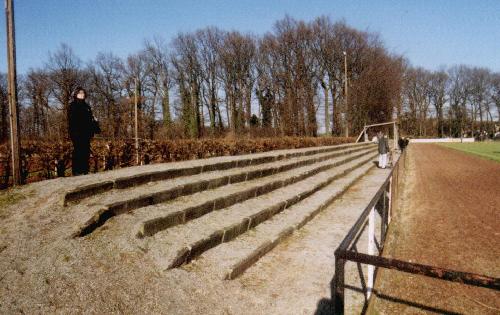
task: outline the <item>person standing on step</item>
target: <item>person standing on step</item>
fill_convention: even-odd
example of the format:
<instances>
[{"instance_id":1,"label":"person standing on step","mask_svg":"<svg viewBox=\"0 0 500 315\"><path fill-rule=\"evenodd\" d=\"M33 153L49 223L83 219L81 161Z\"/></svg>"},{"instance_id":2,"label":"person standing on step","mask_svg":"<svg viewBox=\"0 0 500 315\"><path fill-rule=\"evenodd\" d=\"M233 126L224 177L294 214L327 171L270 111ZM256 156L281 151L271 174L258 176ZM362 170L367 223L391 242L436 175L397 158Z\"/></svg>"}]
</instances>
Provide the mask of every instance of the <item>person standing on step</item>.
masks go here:
<instances>
[{"instance_id":1,"label":"person standing on step","mask_svg":"<svg viewBox=\"0 0 500 315\"><path fill-rule=\"evenodd\" d=\"M378 134L378 147L379 159L379 163L378 167L384 169L386 168L387 162L387 154L389 153L389 149L388 138L384 136L383 132L381 130Z\"/></svg>"},{"instance_id":2,"label":"person standing on step","mask_svg":"<svg viewBox=\"0 0 500 315\"><path fill-rule=\"evenodd\" d=\"M73 95L73 100L70 104L68 114L69 134L73 145L72 160L72 174L75 176L88 174L89 170L90 142L95 133L99 133L100 129L98 123L93 116L90 106L85 102L86 96L86 91L82 88L78 86Z\"/></svg>"}]
</instances>

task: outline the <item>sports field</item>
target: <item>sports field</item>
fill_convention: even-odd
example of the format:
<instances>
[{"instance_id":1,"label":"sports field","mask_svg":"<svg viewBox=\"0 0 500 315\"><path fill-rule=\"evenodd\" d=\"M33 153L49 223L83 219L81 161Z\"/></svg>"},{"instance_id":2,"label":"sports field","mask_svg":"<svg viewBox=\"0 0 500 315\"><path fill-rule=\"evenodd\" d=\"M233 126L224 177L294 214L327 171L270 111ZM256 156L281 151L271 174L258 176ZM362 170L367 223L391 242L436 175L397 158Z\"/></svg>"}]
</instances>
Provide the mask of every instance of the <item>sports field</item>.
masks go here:
<instances>
[{"instance_id":1,"label":"sports field","mask_svg":"<svg viewBox=\"0 0 500 315\"><path fill-rule=\"evenodd\" d=\"M441 144L441 145L461 151L479 156L488 159L500 162L500 142L475 142L473 143L445 143Z\"/></svg>"},{"instance_id":2,"label":"sports field","mask_svg":"<svg viewBox=\"0 0 500 315\"><path fill-rule=\"evenodd\" d=\"M500 274L500 240L498 215L500 175L500 163L480 158L432 144L411 144L409 148L401 208L395 211L384 247L384 256L422 264L483 275L498 278ZM500 291L477 287L393 271L388 269L381 269L377 277L376 288L376 298L373 302L374 314L487 314L496 315L500 314ZM473 143L484 150L486 143ZM460 148L464 146L469 149L468 144L459 144Z\"/></svg>"}]
</instances>

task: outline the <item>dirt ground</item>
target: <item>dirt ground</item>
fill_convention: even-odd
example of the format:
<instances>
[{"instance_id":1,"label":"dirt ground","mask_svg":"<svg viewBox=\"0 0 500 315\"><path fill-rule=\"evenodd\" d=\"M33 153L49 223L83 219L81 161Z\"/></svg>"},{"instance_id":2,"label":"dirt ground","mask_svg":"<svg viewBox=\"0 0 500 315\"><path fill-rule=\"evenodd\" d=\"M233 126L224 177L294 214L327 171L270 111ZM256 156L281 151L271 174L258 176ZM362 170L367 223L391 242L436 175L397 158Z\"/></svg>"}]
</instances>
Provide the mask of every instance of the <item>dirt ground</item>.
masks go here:
<instances>
[{"instance_id":1,"label":"dirt ground","mask_svg":"<svg viewBox=\"0 0 500 315\"><path fill-rule=\"evenodd\" d=\"M389 232L384 254L386 256L423 264L500 278L500 163L479 158L462 152L431 144L412 144L410 148L407 163L407 174L405 183L402 209L397 213ZM430 313L459 314L500 314L500 292L489 289L475 287L388 270L380 270L376 284L377 296L369 309L371 314L426 314Z\"/></svg>"},{"instance_id":2,"label":"dirt ground","mask_svg":"<svg viewBox=\"0 0 500 315\"><path fill-rule=\"evenodd\" d=\"M70 210L61 206L62 196L74 179L59 179L25 186L0 196L0 314L81 314L298 314L318 314L331 295L330 281L333 274L333 251L362 211L368 187L356 185L334 207L323 212L234 281L222 281L210 273L198 272L195 267L161 270L143 249L127 241L133 234L113 228L113 218L93 236L82 239L71 238L77 208ZM442 147L429 145L413 145L408 159L408 178L403 210L397 213L390 230L387 255L426 264L500 277L500 229L498 217L500 201L500 163L484 160ZM498 292L390 271L381 271L376 285L380 297L372 309L375 314L417 314L421 313L500 314L500 296ZM369 175L377 179L378 168Z\"/></svg>"}]
</instances>

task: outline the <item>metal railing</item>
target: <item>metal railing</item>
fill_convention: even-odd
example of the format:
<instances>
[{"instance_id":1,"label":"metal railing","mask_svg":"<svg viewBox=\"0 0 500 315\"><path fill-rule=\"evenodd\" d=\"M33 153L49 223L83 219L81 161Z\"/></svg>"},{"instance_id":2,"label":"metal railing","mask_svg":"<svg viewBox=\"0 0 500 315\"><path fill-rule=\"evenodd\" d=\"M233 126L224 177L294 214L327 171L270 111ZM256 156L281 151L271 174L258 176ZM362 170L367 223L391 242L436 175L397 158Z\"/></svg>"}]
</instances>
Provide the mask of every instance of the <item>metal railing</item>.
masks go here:
<instances>
[{"instance_id":1,"label":"metal railing","mask_svg":"<svg viewBox=\"0 0 500 315\"><path fill-rule=\"evenodd\" d=\"M382 185L335 251L335 271L332 294L334 314L343 314L345 305L344 293L345 283L345 265L347 261L368 265L367 272L367 281L361 280L365 297L365 302L367 304L372 293L376 272L375 267L399 270L403 272L422 275L429 277L481 287L500 290L500 279L487 276L413 263L396 259L381 257L387 232L391 219L393 208L397 208L401 180L406 167L406 159L407 151L405 150L394 165L387 179ZM358 252L356 245L365 229L368 225L368 243L367 254ZM380 243L376 240L375 229L375 216L376 212L381 216ZM374 253L378 248L378 254Z\"/></svg>"}]
</instances>

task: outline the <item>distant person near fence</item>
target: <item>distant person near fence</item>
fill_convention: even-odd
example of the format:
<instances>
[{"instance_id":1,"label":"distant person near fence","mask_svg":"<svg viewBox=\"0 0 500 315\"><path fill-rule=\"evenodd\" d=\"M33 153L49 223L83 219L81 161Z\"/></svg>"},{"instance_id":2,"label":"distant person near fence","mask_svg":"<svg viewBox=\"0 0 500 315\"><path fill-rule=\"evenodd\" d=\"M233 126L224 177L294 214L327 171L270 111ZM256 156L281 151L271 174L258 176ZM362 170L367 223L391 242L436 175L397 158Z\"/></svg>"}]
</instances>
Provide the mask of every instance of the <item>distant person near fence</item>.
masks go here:
<instances>
[{"instance_id":1,"label":"distant person near fence","mask_svg":"<svg viewBox=\"0 0 500 315\"><path fill-rule=\"evenodd\" d=\"M409 142L408 138L402 137L400 137L398 141L398 145L402 153L404 150L407 146Z\"/></svg>"}]
</instances>

